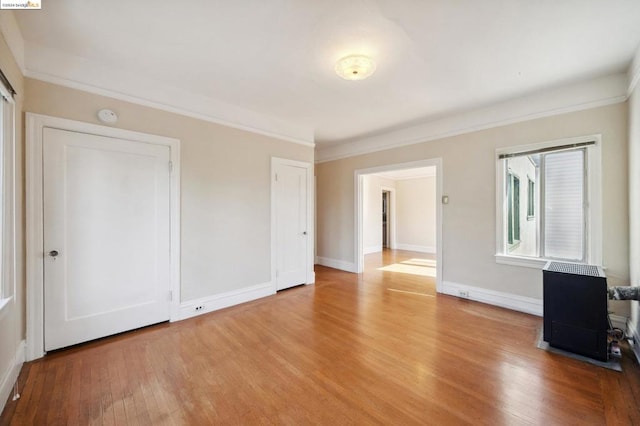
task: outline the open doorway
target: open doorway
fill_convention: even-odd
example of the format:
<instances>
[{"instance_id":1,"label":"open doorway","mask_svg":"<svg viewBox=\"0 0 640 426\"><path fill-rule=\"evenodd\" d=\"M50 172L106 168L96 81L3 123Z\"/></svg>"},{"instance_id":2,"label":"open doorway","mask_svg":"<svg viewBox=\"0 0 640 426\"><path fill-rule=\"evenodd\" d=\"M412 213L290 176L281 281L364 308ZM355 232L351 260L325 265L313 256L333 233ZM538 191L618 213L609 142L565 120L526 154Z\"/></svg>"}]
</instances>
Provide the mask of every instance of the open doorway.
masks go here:
<instances>
[{"instance_id":1,"label":"open doorway","mask_svg":"<svg viewBox=\"0 0 640 426\"><path fill-rule=\"evenodd\" d=\"M396 249L396 206L396 192L394 180L373 174L363 176L363 216L362 220L363 232L363 254L378 253L385 249Z\"/></svg>"},{"instance_id":2,"label":"open doorway","mask_svg":"<svg viewBox=\"0 0 640 426\"><path fill-rule=\"evenodd\" d=\"M382 189L382 229L381 228L382 235L382 248L391 248L390 241L390 213L389 204L390 206L391 191Z\"/></svg>"},{"instance_id":3,"label":"open doorway","mask_svg":"<svg viewBox=\"0 0 640 426\"><path fill-rule=\"evenodd\" d=\"M429 277L435 281L436 291L441 291L442 284L442 269L441 230L442 207L440 200L442 195L441 160L436 159L365 169L356 171L356 250L357 272L364 272L366 255L366 269L374 267L378 270Z\"/></svg>"}]
</instances>

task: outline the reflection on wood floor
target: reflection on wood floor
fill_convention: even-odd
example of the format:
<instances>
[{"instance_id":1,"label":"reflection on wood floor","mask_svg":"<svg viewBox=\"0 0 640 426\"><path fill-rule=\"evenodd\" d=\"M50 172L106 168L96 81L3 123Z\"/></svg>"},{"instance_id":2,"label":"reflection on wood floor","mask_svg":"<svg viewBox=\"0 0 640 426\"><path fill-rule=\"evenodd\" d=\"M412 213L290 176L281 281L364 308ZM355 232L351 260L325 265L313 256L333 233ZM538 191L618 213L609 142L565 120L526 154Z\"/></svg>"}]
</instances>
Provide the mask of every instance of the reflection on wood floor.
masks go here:
<instances>
[{"instance_id":1,"label":"reflection on wood floor","mask_svg":"<svg viewBox=\"0 0 640 426\"><path fill-rule=\"evenodd\" d=\"M378 270L383 266L423 257L415 253L395 252L366 257L367 271L359 275L317 266L316 285L294 288L266 298L180 322L146 328L61 351L25 365L19 380L22 398L16 402L9 401L0 419L0 425L61 424L198 424L377 424L420 425L483 424L492 425L537 424L640 424L640 369L625 346L622 374L537 349L535 345L541 318L435 293L433 277Z\"/></svg>"},{"instance_id":2,"label":"reflection on wood floor","mask_svg":"<svg viewBox=\"0 0 640 426\"><path fill-rule=\"evenodd\" d=\"M410 251L385 249L381 252L365 255L364 274L365 279L374 281L383 286L384 281L388 283L387 289L391 291L395 290L401 292L436 296L436 255ZM399 279L395 279L396 274L400 274Z\"/></svg>"}]
</instances>

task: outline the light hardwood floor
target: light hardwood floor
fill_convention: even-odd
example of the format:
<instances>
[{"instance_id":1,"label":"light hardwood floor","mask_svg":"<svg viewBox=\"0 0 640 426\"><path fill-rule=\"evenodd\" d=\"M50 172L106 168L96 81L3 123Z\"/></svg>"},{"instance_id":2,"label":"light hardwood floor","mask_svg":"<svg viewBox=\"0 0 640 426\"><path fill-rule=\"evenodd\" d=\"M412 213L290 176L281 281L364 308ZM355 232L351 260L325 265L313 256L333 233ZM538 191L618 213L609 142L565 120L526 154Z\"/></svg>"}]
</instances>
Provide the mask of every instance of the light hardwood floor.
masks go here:
<instances>
[{"instance_id":1,"label":"light hardwood floor","mask_svg":"<svg viewBox=\"0 0 640 426\"><path fill-rule=\"evenodd\" d=\"M192 425L215 424L400 424L485 424L489 425L540 424L549 425L640 424L640 369L625 347L622 374L539 350L535 346L541 318L435 293L433 277L377 270L382 265L424 257L419 253L387 251L384 255L368 255L365 274L357 275L316 266L316 285L294 288L264 299L176 323L150 327L47 355L44 359L26 364L20 376L21 400L9 401L0 419L1 425L58 424L185 424Z\"/></svg>"}]
</instances>

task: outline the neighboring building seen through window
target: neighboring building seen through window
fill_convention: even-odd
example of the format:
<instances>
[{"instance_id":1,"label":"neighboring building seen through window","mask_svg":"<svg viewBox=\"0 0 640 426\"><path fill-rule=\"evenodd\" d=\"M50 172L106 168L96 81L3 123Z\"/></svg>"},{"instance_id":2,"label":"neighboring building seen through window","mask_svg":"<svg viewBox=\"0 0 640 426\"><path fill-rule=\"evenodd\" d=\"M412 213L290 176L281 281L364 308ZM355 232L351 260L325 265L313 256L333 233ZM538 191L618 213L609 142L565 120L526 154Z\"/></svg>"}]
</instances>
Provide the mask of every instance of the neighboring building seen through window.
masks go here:
<instances>
[{"instance_id":1,"label":"neighboring building seen through window","mask_svg":"<svg viewBox=\"0 0 640 426\"><path fill-rule=\"evenodd\" d=\"M536 191L535 184L535 180L528 176L528 189L527 193L528 197L527 206L527 220L533 220L535 216L535 209L536 201L535 203L536 196L535 189Z\"/></svg>"},{"instance_id":2,"label":"neighboring building seen through window","mask_svg":"<svg viewBox=\"0 0 640 426\"><path fill-rule=\"evenodd\" d=\"M514 249L516 245L520 243L520 180L515 174L510 171L508 175L507 186L507 195L508 199L507 204L508 214L508 227L507 232L510 249Z\"/></svg>"}]
</instances>

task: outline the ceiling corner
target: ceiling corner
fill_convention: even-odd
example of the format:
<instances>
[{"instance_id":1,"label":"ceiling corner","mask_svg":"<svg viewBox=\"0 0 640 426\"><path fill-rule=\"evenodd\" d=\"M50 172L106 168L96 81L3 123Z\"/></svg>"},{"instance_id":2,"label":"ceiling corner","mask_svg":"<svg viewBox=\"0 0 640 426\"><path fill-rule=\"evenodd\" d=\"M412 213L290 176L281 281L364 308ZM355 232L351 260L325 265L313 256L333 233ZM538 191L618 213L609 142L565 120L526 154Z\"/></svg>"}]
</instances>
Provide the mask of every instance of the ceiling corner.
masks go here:
<instances>
[{"instance_id":1,"label":"ceiling corner","mask_svg":"<svg viewBox=\"0 0 640 426\"><path fill-rule=\"evenodd\" d=\"M4 10L0 15L0 32L3 36L8 46L11 51L18 66L23 74L25 73L25 45L23 37L12 10Z\"/></svg>"},{"instance_id":2,"label":"ceiling corner","mask_svg":"<svg viewBox=\"0 0 640 426\"><path fill-rule=\"evenodd\" d=\"M423 123L348 141L342 144L321 148L316 151L316 162L320 163L425 142L530 120L619 103L626 100L627 77L626 73L617 73L572 83L557 87L551 87L523 96L469 110L447 115L436 120L428 121Z\"/></svg>"},{"instance_id":3,"label":"ceiling corner","mask_svg":"<svg viewBox=\"0 0 640 426\"><path fill-rule=\"evenodd\" d=\"M204 95L195 93L138 75L129 71L112 67L55 49L30 42L25 42L24 47L25 76L34 79L62 86L182 115L311 147L315 146L313 128L266 114L216 100Z\"/></svg>"}]
</instances>

